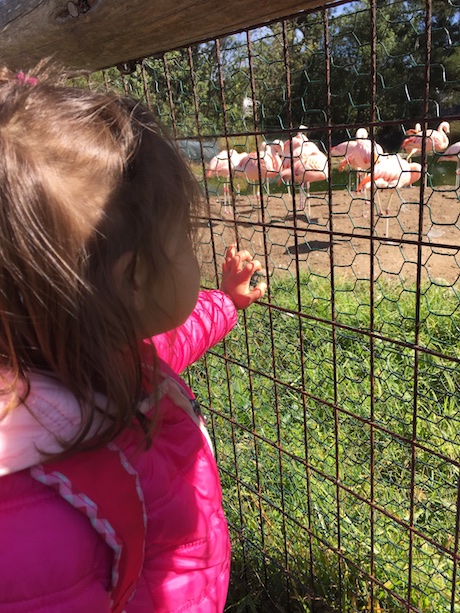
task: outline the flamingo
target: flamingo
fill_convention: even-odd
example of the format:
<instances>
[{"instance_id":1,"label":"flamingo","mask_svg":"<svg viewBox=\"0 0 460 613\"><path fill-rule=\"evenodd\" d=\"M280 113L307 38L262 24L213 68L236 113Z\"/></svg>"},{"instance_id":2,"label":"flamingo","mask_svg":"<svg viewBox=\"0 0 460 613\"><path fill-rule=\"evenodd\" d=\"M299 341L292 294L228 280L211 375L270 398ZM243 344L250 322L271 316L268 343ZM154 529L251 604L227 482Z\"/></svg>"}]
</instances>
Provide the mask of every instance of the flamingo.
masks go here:
<instances>
[{"instance_id":1,"label":"flamingo","mask_svg":"<svg viewBox=\"0 0 460 613\"><path fill-rule=\"evenodd\" d=\"M300 149L306 153L310 144L308 137L304 131L301 130L307 130L307 126L301 125L300 124L298 133L294 136L287 140L283 143L282 162L282 169L290 169L292 161L291 158L291 152L297 151ZM288 182L288 194L290 194L290 186ZM316 147L313 142L312 144Z\"/></svg>"},{"instance_id":2,"label":"flamingo","mask_svg":"<svg viewBox=\"0 0 460 613\"><path fill-rule=\"evenodd\" d=\"M235 165L244 154L239 154L234 148L229 150L222 150L210 160L206 174L207 177L221 177L228 178L230 175L230 167L234 168Z\"/></svg>"},{"instance_id":3,"label":"flamingo","mask_svg":"<svg viewBox=\"0 0 460 613\"><path fill-rule=\"evenodd\" d=\"M357 171L357 181L362 177L362 172L368 170L371 166L372 157L375 163L377 162L379 155L383 155L383 148L379 144L372 141L368 138L368 131L364 128L360 128L357 132L355 141L351 149L347 151L344 158L340 164L338 170L341 172L347 166ZM363 204L363 217L364 215L364 202Z\"/></svg>"},{"instance_id":4,"label":"flamingo","mask_svg":"<svg viewBox=\"0 0 460 613\"><path fill-rule=\"evenodd\" d=\"M309 140L305 134L300 132L288 142L287 140L284 144L281 170L289 170L300 158L304 158L311 155L317 155L318 153L322 154L322 152L314 142ZM292 159L291 156L291 145L292 147ZM289 172L285 174L288 176ZM305 126L299 126L302 128Z\"/></svg>"},{"instance_id":5,"label":"flamingo","mask_svg":"<svg viewBox=\"0 0 460 613\"><path fill-rule=\"evenodd\" d=\"M299 125L299 132L294 136L283 143L283 151L282 155L283 161L283 168L288 168L291 163L291 152L302 150L302 153L308 153L312 148L318 150L318 147L312 142L309 139L305 133L301 131L308 129L303 125Z\"/></svg>"},{"instance_id":6,"label":"flamingo","mask_svg":"<svg viewBox=\"0 0 460 613\"><path fill-rule=\"evenodd\" d=\"M441 155L438 160L438 162L445 161L454 161L457 163L456 170L456 189L460 188L460 140L447 148Z\"/></svg>"},{"instance_id":7,"label":"flamingo","mask_svg":"<svg viewBox=\"0 0 460 613\"><path fill-rule=\"evenodd\" d=\"M271 149L273 153L273 154L278 155L281 159L283 156L284 147L284 143L281 139L276 139L271 143L270 144Z\"/></svg>"},{"instance_id":8,"label":"flamingo","mask_svg":"<svg viewBox=\"0 0 460 613\"><path fill-rule=\"evenodd\" d=\"M274 178L278 175L274 175L273 172L279 173L283 162L281 153L282 149L280 143L276 141L270 145L271 144L265 144L264 159L268 173L267 180L267 191L269 194L269 182L270 178Z\"/></svg>"},{"instance_id":9,"label":"flamingo","mask_svg":"<svg viewBox=\"0 0 460 613\"><path fill-rule=\"evenodd\" d=\"M407 129L406 134L407 135L412 135L417 134L422 132L421 124L420 123L416 123L414 128L411 128Z\"/></svg>"},{"instance_id":10,"label":"flamingo","mask_svg":"<svg viewBox=\"0 0 460 613\"><path fill-rule=\"evenodd\" d=\"M409 152L405 158L409 160L416 152L421 152L423 140L425 137L425 143L426 151L439 153L444 151L449 145L450 124L446 121L442 121L439 125L437 129L428 129L424 134L422 130L412 134L402 142L401 148L405 150L403 151ZM415 129L420 128L420 124L416 124Z\"/></svg>"},{"instance_id":11,"label":"flamingo","mask_svg":"<svg viewBox=\"0 0 460 613\"><path fill-rule=\"evenodd\" d=\"M278 178L281 165L281 158L271 146L263 143L260 151L243 154L240 158L234 169L235 177L243 175L247 182L253 184L253 192L255 195L256 186L259 182L259 177L263 183L267 182L271 178Z\"/></svg>"},{"instance_id":12,"label":"flamingo","mask_svg":"<svg viewBox=\"0 0 460 613\"><path fill-rule=\"evenodd\" d=\"M363 150L367 149L371 141L368 140L368 133L366 129L361 127L356 130L355 139L344 141L331 148L330 153L331 157L343 157L344 159L348 159L348 163L353 169L357 170L356 179L356 186L361 179L361 171L370 167L370 152L369 155L369 162L367 162L367 156L363 156ZM377 154L384 152L380 145L376 145ZM347 162L343 161L338 169L342 171ZM356 158L353 154L356 147L360 150ZM369 164L364 168L358 165L361 164ZM364 143L360 141L367 141Z\"/></svg>"},{"instance_id":13,"label":"flamingo","mask_svg":"<svg viewBox=\"0 0 460 613\"><path fill-rule=\"evenodd\" d=\"M346 140L331 148L330 153L331 157L345 157L356 145L356 139L368 138L368 131L364 128L358 128L355 135L355 139Z\"/></svg>"},{"instance_id":14,"label":"flamingo","mask_svg":"<svg viewBox=\"0 0 460 613\"><path fill-rule=\"evenodd\" d=\"M356 137L351 148L345 154L344 158L337 169L341 172L347 165L357 172L357 184L361 176L363 171L367 171L371 166L372 158L375 164L380 156L384 154L383 148L377 143L369 139L367 130L364 128L359 128L356 133ZM369 201L364 201L362 215L365 216L364 206ZM357 191L359 191L357 186Z\"/></svg>"},{"instance_id":15,"label":"flamingo","mask_svg":"<svg viewBox=\"0 0 460 613\"><path fill-rule=\"evenodd\" d=\"M397 154L389 154L378 157L380 158L374 167L374 183L378 189L390 189L394 190L411 185L419 179L421 175L421 165L417 163L407 161ZM357 188L358 192L366 189L366 187L372 180L371 174L368 174L360 183ZM394 191L392 191L385 213L386 221L386 238L388 238L389 212L389 208Z\"/></svg>"},{"instance_id":16,"label":"flamingo","mask_svg":"<svg viewBox=\"0 0 460 613\"><path fill-rule=\"evenodd\" d=\"M359 137L358 136L354 142L355 143L346 154L339 166L339 171L343 171L346 165L356 170L362 171L370 169L372 156L376 164L379 155L383 155L383 148L379 144L372 141L368 138L368 133L363 127Z\"/></svg>"},{"instance_id":17,"label":"flamingo","mask_svg":"<svg viewBox=\"0 0 460 613\"><path fill-rule=\"evenodd\" d=\"M315 149L311 148L306 153L303 149L303 146L299 147L293 151L292 162L289 167L282 168L279 174L282 179L291 183L300 185L300 209L304 211L305 205L305 201L303 200L304 190L306 188L306 200L308 209L307 218L310 219L310 202L309 191L311 182L326 180L328 179L328 173L327 158L325 154L318 149L315 144Z\"/></svg>"},{"instance_id":18,"label":"flamingo","mask_svg":"<svg viewBox=\"0 0 460 613\"><path fill-rule=\"evenodd\" d=\"M228 150L222 150L210 160L206 173L206 178L214 177L226 179L229 179L230 175L230 171L234 172L236 166L239 162L246 154L241 154L233 149ZM228 185L229 181L224 181L224 186L223 190L224 194L224 209L226 210L228 206L227 200L228 194Z\"/></svg>"}]
</instances>

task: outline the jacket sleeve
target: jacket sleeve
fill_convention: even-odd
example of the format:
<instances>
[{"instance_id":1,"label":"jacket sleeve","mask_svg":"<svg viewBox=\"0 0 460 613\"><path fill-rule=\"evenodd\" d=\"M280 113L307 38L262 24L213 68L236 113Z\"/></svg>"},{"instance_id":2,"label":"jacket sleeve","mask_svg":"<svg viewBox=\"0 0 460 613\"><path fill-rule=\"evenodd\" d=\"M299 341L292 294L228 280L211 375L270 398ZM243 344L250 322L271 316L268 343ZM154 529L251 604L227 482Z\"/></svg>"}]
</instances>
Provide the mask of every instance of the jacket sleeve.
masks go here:
<instances>
[{"instance_id":1,"label":"jacket sleeve","mask_svg":"<svg viewBox=\"0 0 460 613\"><path fill-rule=\"evenodd\" d=\"M231 299L223 292L219 290L201 290L199 294L197 303L193 312L182 326L166 333L152 337L154 342L159 358L165 361L175 373L179 373L203 356L205 352L223 339L233 328L237 321L237 311Z\"/></svg>"}]
</instances>

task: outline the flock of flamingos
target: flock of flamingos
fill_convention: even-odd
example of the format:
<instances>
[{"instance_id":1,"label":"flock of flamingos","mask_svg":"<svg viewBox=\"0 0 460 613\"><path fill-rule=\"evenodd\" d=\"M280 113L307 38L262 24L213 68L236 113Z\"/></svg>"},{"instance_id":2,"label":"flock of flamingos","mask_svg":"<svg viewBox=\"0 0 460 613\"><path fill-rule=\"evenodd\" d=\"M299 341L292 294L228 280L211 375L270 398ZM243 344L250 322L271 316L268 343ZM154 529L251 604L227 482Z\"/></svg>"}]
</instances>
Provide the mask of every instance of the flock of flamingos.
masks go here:
<instances>
[{"instance_id":1,"label":"flock of flamingos","mask_svg":"<svg viewBox=\"0 0 460 613\"><path fill-rule=\"evenodd\" d=\"M241 178L253 185L254 196L261 180L269 194L269 180L277 180L279 184L283 183L290 187L300 186L300 210L305 210L305 203L308 207L307 218L310 219L310 203L309 199L310 183L320 181L328 180L328 158L305 133L306 127L300 126L297 135L286 141L276 140L269 144L264 142L259 151L240 153L233 149L220 151L209 163L206 173L207 177L218 177L224 184L224 215L228 215L230 211L229 182ZM372 156L374 161L374 182L377 189L392 189L392 195L396 189L412 185L421 177L421 164L411 161L412 156L421 152L424 140L426 152L439 154L439 161L457 161L457 188L459 187L460 167L460 141L449 146L449 137L450 127L448 121L442 121L437 129L428 129L423 132L419 123L412 129L408 129L401 147L401 153L389 154L376 142L372 143L365 128L358 128L355 138L341 143L331 148L329 155L340 158L339 171L352 169L357 173L357 182L356 191L365 193L370 188L371 178L370 170ZM377 204L377 214L388 216L391 197L386 209L382 212Z\"/></svg>"}]
</instances>

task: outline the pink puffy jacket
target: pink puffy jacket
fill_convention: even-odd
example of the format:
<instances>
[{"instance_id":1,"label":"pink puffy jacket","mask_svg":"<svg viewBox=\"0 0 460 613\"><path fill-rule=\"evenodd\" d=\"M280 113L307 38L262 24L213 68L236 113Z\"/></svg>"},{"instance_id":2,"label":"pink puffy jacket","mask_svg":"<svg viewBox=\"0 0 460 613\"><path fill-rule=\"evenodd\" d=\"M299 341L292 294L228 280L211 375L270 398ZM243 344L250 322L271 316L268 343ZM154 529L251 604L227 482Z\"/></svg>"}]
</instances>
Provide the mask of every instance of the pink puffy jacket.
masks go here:
<instances>
[{"instance_id":1,"label":"pink puffy jacket","mask_svg":"<svg viewBox=\"0 0 460 613\"><path fill-rule=\"evenodd\" d=\"M113 551L92 526L88 518L53 490L31 476L43 460L38 450L52 452L59 449L53 434L69 437L78 423L79 408L72 395L49 377L37 374L31 377L31 391L27 401L30 411L21 404L8 414L0 423L0 613L109 613L113 563ZM154 443L149 450L139 449L139 438L133 431L126 431L116 441L137 475L145 502L146 520L145 557L133 597L126 606L126 613L148 613L185 612L218 613L224 610L229 577L230 551L227 525L222 509L220 484L216 465L206 434L189 413L175 402L173 394L160 403L161 411ZM201 291L195 310L184 325L177 330L154 339L160 357L176 372L180 372L226 335L236 323L236 312L232 302L224 293L217 291Z\"/></svg>"}]
</instances>

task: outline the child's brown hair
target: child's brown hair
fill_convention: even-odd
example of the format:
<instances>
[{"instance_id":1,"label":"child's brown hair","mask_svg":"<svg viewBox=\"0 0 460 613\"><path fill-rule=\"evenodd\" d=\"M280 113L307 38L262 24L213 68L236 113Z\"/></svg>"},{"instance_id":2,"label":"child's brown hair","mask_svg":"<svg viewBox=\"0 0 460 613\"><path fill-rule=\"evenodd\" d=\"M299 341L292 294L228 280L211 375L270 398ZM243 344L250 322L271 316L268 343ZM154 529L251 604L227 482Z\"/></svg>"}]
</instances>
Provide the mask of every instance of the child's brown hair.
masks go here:
<instances>
[{"instance_id":1,"label":"child's brown hair","mask_svg":"<svg viewBox=\"0 0 460 613\"><path fill-rule=\"evenodd\" d=\"M153 280L162 279L168 264L165 243L178 226L191 231L190 219L201 198L196 181L174 145L164 134L149 111L137 103L114 94L69 86L63 76L52 76L53 70L38 66L33 72L16 74L0 67L0 367L14 380L27 381L27 372L37 370L52 372L78 399L82 413L81 427L74 440L65 442L63 450L67 454L86 448L104 445L132 423L141 394L141 373L138 346L133 322L116 291L112 268L122 254L129 252L147 259ZM89 436L96 412L104 414L100 429ZM95 401L95 392L107 399L102 406Z\"/></svg>"}]
</instances>

